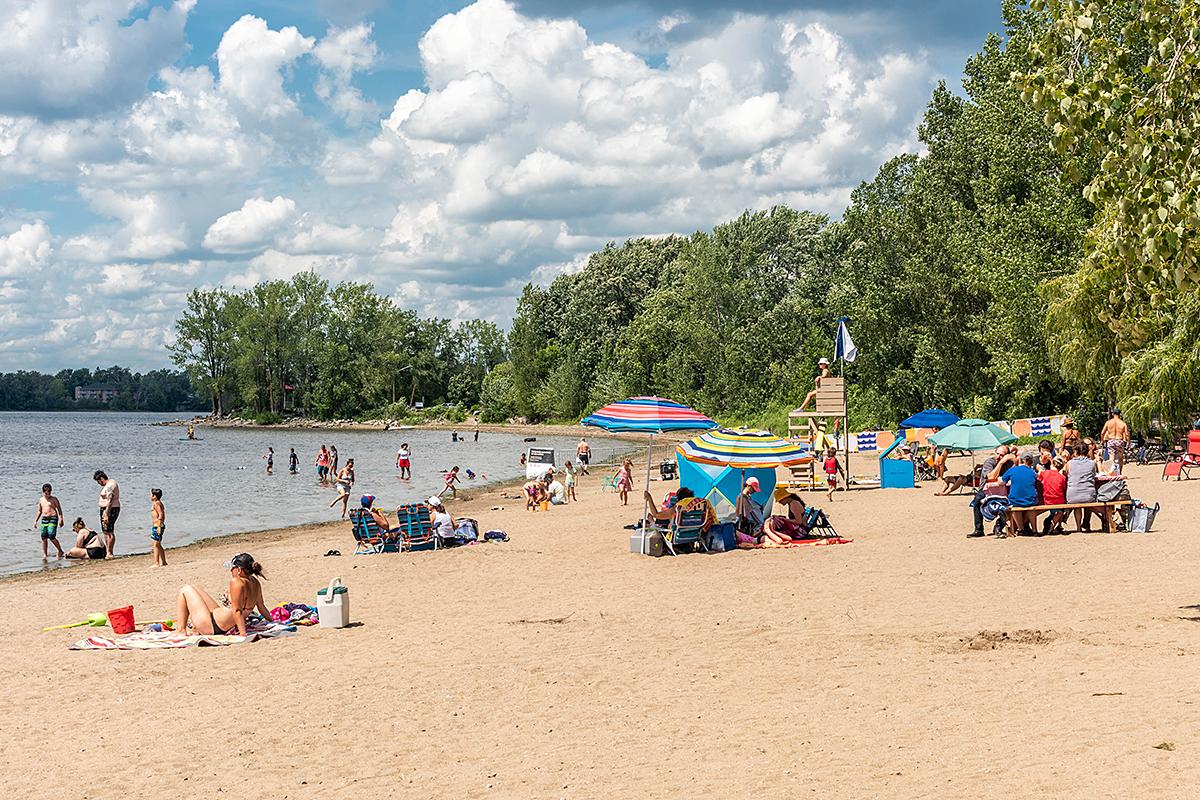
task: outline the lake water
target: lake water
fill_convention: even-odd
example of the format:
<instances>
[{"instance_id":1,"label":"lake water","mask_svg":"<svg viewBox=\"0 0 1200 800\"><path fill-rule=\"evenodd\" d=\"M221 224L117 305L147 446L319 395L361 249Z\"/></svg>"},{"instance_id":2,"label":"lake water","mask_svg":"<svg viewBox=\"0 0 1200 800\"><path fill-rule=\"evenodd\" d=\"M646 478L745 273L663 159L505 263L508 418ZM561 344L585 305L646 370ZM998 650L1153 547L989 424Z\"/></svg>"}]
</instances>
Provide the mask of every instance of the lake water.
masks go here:
<instances>
[{"instance_id":1,"label":"lake water","mask_svg":"<svg viewBox=\"0 0 1200 800\"><path fill-rule=\"evenodd\" d=\"M320 444L337 446L341 464L354 457L357 481L352 490L352 503L363 493L374 494L384 509L431 496L443 487L442 472L458 464L465 490L524 474L517 457L528 446L521 435L482 432L478 444L469 440L452 444L450 430L361 431L197 428L198 441L187 441L184 428L151 424L175 418L173 414L54 412L40 413L0 412L0 458L7 467L4 493L0 493L0 574L71 565L56 560L52 544L49 564L42 563L40 539L32 524L42 483L51 483L69 522L58 537L65 550L75 544L69 523L79 515L91 528L98 528L98 486L91 477L98 468L120 483L122 508L117 527L117 555L150 551L149 489L161 487L167 514L167 548L213 536L338 519L341 508L326 508L337 492L318 483L314 463ZM411 481L400 481L394 462L400 443L408 441L413 452ZM573 459L577 437L538 437L537 446L556 447L560 464L567 453ZM288 447L294 447L301 461L298 475L288 473ZM266 475L264 455L269 445L275 448L274 475ZM597 457L613 450L608 442L592 446ZM474 481L464 477L467 468L477 473ZM346 549L354 548L348 534Z\"/></svg>"}]
</instances>

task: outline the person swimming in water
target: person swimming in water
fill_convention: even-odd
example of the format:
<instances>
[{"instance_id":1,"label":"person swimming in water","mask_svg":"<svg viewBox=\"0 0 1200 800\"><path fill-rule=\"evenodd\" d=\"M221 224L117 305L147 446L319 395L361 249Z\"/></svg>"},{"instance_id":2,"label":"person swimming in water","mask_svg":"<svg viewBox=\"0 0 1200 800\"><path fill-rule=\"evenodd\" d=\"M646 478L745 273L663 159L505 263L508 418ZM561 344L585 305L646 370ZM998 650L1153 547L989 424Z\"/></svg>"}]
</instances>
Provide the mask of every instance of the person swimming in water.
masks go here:
<instances>
[{"instance_id":1,"label":"person swimming in water","mask_svg":"<svg viewBox=\"0 0 1200 800\"><path fill-rule=\"evenodd\" d=\"M264 578L262 566L248 553L240 553L224 564L231 574L228 590L229 605L225 606L219 603L203 589L192 585L184 585L179 592L177 602L177 630L186 634L190 622L193 634L208 635L224 635L228 634L247 635L247 619L256 610L266 620L271 620L270 613L264 601L260 578Z\"/></svg>"}]
</instances>

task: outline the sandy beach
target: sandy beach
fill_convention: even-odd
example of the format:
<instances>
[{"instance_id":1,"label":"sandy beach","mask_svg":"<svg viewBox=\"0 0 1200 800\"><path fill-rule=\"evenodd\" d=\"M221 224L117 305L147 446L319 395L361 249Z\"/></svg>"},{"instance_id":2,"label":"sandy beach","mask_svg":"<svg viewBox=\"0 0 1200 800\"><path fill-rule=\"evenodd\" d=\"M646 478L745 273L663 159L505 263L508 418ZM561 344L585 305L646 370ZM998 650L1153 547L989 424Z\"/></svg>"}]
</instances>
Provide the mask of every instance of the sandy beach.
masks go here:
<instances>
[{"instance_id":1,"label":"sandy beach","mask_svg":"<svg viewBox=\"0 0 1200 800\"><path fill-rule=\"evenodd\" d=\"M1192 695L1200 669L1199 525L1194 517L1200 482L1159 483L1160 467L1132 468L1131 492L1163 504L1154 533L969 540L967 497L933 497L934 489L850 492L824 505L849 545L654 559L630 555L623 526L637 515L584 478L578 504L534 515L493 492L450 509L510 534L512 541L430 553L357 557L345 522L233 537L169 551L170 567L153 569L148 555L0 580L0 632L5 793L32 798L250 797L255 798L402 797L1182 797L1200 781L1200 706ZM194 581L217 593L228 583L222 561L245 548L265 564L267 602L307 601L335 575L349 584L354 628L309 628L288 639L227 647L151 652L72 652L66 647L86 629L40 633L40 627L132 603L140 619L173 616L177 587Z\"/></svg>"}]
</instances>

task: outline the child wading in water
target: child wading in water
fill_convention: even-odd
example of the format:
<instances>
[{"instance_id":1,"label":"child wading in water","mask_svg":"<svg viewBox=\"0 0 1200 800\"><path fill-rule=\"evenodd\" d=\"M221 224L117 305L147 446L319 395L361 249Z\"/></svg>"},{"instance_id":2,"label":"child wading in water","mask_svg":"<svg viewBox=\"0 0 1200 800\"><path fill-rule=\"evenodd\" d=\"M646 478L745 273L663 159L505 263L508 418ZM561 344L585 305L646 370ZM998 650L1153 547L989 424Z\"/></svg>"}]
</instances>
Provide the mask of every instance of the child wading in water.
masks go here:
<instances>
[{"instance_id":1,"label":"child wading in water","mask_svg":"<svg viewBox=\"0 0 1200 800\"><path fill-rule=\"evenodd\" d=\"M266 474L270 476L273 472L274 454L273 447L268 447L268 453L263 457L266 461Z\"/></svg>"},{"instance_id":2,"label":"child wading in water","mask_svg":"<svg viewBox=\"0 0 1200 800\"><path fill-rule=\"evenodd\" d=\"M292 474L297 474L299 460L294 448L290 448L289 457L289 472Z\"/></svg>"},{"instance_id":3,"label":"child wading in water","mask_svg":"<svg viewBox=\"0 0 1200 800\"><path fill-rule=\"evenodd\" d=\"M632 461L629 459L625 459L618 471L616 476L617 486L620 496L623 505L628 505L628 495L632 488Z\"/></svg>"},{"instance_id":4,"label":"child wading in water","mask_svg":"<svg viewBox=\"0 0 1200 800\"><path fill-rule=\"evenodd\" d=\"M52 493L52 487L49 483L42 485L42 495L39 499L37 512L34 523L35 529L39 529L43 551L43 559L48 558L48 543L53 542L57 550L58 557L62 558L64 554L63 549L57 539L57 531L65 520L60 502Z\"/></svg>"},{"instance_id":5,"label":"child wading in water","mask_svg":"<svg viewBox=\"0 0 1200 800\"><path fill-rule=\"evenodd\" d=\"M163 490L155 488L150 491L151 501L151 519L152 525L151 529L152 549L156 566L167 566L165 551L162 545L162 539L165 532L165 508L161 500Z\"/></svg>"},{"instance_id":6,"label":"child wading in water","mask_svg":"<svg viewBox=\"0 0 1200 800\"><path fill-rule=\"evenodd\" d=\"M824 467L827 483L827 499L832 502L833 493L837 488L839 471L848 482L845 471L837 457L837 452L835 448L829 448L826 452L826 457L824 461Z\"/></svg>"},{"instance_id":7,"label":"child wading in water","mask_svg":"<svg viewBox=\"0 0 1200 800\"><path fill-rule=\"evenodd\" d=\"M455 466L444 476L445 484L443 490L439 493L439 497L443 496L449 491L452 497L456 498L456 484L460 482L459 475L459 466Z\"/></svg>"}]
</instances>

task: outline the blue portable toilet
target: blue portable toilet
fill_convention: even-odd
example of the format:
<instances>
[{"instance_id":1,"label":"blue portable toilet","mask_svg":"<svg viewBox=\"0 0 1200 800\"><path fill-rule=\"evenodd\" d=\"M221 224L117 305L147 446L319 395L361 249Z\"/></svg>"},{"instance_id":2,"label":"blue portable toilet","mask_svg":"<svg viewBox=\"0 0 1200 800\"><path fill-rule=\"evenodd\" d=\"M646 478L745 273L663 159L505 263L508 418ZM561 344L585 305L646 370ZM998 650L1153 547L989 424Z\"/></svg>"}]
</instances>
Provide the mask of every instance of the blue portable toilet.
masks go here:
<instances>
[{"instance_id":1,"label":"blue portable toilet","mask_svg":"<svg viewBox=\"0 0 1200 800\"><path fill-rule=\"evenodd\" d=\"M916 488L915 465L911 459L889 458L889 454L906 443L906 438L902 433L898 433L895 441L879 455L880 488Z\"/></svg>"}]
</instances>

